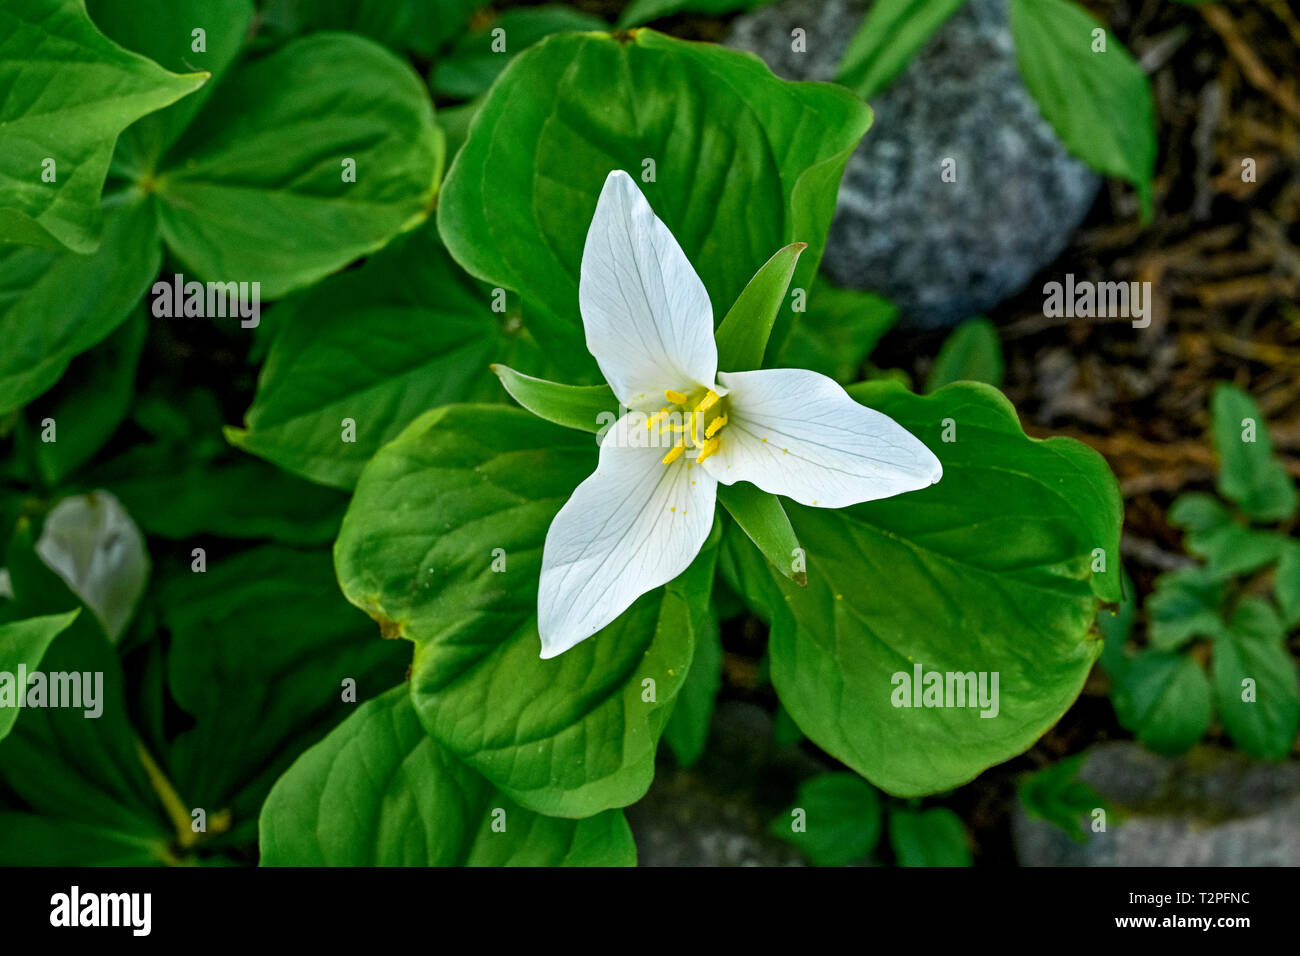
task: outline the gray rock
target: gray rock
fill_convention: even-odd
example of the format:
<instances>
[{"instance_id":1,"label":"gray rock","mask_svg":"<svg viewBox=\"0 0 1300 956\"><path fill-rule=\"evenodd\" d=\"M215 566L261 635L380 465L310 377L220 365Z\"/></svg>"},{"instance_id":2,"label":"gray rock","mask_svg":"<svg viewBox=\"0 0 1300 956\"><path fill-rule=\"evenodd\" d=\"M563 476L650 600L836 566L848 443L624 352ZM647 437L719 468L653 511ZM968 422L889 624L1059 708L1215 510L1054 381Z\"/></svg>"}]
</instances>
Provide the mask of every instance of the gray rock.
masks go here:
<instances>
[{"instance_id":1,"label":"gray rock","mask_svg":"<svg viewBox=\"0 0 1300 956\"><path fill-rule=\"evenodd\" d=\"M1028 817L1018 803L1012 823L1016 854L1022 865L1037 866L1295 866L1300 865L1300 762L1269 764L1256 763L1238 753L1205 746L1179 758L1159 757L1130 742L1095 746L1085 760L1079 774L1122 815L1102 833L1091 833L1087 844L1076 843L1054 826Z\"/></svg>"},{"instance_id":2,"label":"gray rock","mask_svg":"<svg viewBox=\"0 0 1300 956\"><path fill-rule=\"evenodd\" d=\"M1009 25L1007 0L970 0L934 34L904 72L872 100L876 120L847 166L822 268L836 284L881 292L900 305L907 325L925 328L944 327L991 308L1020 291L1035 273L1059 256L1096 197L1100 178L1066 152L1020 80ZM870 4L868 0L789 0L735 20L726 43L755 53L785 78L830 80ZM791 31L798 26L806 31L806 53L792 52ZM956 183L941 181L942 161L956 160Z\"/></svg>"}]
</instances>

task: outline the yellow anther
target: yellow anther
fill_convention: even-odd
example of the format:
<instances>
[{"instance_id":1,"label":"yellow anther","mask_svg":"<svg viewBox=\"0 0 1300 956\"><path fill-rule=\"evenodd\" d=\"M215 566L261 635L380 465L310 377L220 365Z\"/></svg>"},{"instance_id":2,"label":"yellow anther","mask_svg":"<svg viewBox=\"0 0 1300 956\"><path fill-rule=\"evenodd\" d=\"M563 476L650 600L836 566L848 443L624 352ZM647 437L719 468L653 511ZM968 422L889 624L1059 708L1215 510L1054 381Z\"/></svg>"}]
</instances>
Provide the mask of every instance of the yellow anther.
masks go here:
<instances>
[{"instance_id":1,"label":"yellow anther","mask_svg":"<svg viewBox=\"0 0 1300 956\"><path fill-rule=\"evenodd\" d=\"M670 414L670 409L666 407L651 415L647 421L647 429L651 429L657 423Z\"/></svg>"},{"instance_id":2,"label":"yellow anther","mask_svg":"<svg viewBox=\"0 0 1300 956\"><path fill-rule=\"evenodd\" d=\"M685 452L685 446L684 442L676 445L662 458L662 463L666 465L672 464L676 460Z\"/></svg>"},{"instance_id":3,"label":"yellow anther","mask_svg":"<svg viewBox=\"0 0 1300 956\"><path fill-rule=\"evenodd\" d=\"M727 423L727 416L724 414L716 419L708 425L705 435L710 439Z\"/></svg>"},{"instance_id":4,"label":"yellow anther","mask_svg":"<svg viewBox=\"0 0 1300 956\"><path fill-rule=\"evenodd\" d=\"M714 437L706 441L696 459L696 463L701 463L717 451L720 443L718 438Z\"/></svg>"},{"instance_id":5,"label":"yellow anther","mask_svg":"<svg viewBox=\"0 0 1300 956\"><path fill-rule=\"evenodd\" d=\"M687 396L679 392L672 389L666 389L665 392L666 397L672 404L681 405L685 404L687 400Z\"/></svg>"},{"instance_id":6,"label":"yellow anther","mask_svg":"<svg viewBox=\"0 0 1300 956\"><path fill-rule=\"evenodd\" d=\"M701 401L697 405L695 410L701 412L706 411L719 401L720 396L712 390L709 390Z\"/></svg>"},{"instance_id":7,"label":"yellow anther","mask_svg":"<svg viewBox=\"0 0 1300 956\"><path fill-rule=\"evenodd\" d=\"M703 417L701 413L697 412L689 412L690 422L690 432L692 445L700 445L699 434L699 420Z\"/></svg>"}]
</instances>

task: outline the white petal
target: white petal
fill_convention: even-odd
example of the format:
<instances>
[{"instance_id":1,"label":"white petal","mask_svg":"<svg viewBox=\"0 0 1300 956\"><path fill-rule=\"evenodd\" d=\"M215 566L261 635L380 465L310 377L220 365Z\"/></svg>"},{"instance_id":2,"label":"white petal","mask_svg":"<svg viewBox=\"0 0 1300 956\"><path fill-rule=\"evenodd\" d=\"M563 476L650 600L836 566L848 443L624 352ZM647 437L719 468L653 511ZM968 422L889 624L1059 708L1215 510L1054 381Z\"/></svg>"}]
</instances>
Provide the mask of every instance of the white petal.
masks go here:
<instances>
[{"instance_id":1,"label":"white petal","mask_svg":"<svg viewBox=\"0 0 1300 956\"><path fill-rule=\"evenodd\" d=\"M580 268L579 299L588 348L617 397L628 407L644 410L662 407L665 389L688 390L694 385L712 386L717 368L711 304L704 286L669 230L656 216L630 176L619 169L607 176L588 232Z\"/></svg>"},{"instance_id":2,"label":"white petal","mask_svg":"<svg viewBox=\"0 0 1300 956\"><path fill-rule=\"evenodd\" d=\"M730 389L728 423L721 433L718 451L703 464L724 485L745 480L768 492L785 496L802 504L836 508L924 488L942 478L942 464L926 446L888 416L854 402L840 385L824 375L806 370L774 369L719 374L719 382Z\"/></svg>"},{"instance_id":3,"label":"white petal","mask_svg":"<svg viewBox=\"0 0 1300 956\"><path fill-rule=\"evenodd\" d=\"M641 595L674 579L692 563L712 528L716 494L715 479L684 456L669 466L662 464L665 448L631 447L632 440L644 441L644 418L632 412L613 426L602 441L598 469L578 487L556 516L546 535L539 588L538 623L544 660L562 653L610 624Z\"/></svg>"}]
</instances>

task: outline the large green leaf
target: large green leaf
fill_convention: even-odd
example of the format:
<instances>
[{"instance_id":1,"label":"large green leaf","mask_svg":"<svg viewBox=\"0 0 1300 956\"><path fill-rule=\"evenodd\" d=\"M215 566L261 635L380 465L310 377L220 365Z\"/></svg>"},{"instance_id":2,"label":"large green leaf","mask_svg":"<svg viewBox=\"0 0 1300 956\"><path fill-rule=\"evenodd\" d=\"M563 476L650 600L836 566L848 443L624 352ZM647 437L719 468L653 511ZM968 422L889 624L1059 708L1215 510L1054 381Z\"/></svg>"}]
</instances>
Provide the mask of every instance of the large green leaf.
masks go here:
<instances>
[{"instance_id":1,"label":"large green leaf","mask_svg":"<svg viewBox=\"0 0 1300 956\"><path fill-rule=\"evenodd\" d=\"M489 367L505 348L490 293L460 271L447 255L432 227L402 238L361 268L331 278L288 304L260 376L256 398L246 414L246 429L226 431L233 444L311 480L349 490L374 452L421 413L433 407L474 398L505 397ZM353 423L345 441L344 419Z\"/></svg>"},{"instance_id":2,"label":"large green leaf","mask_svg":"<svg viewBox=\"0 0 1300 956\"><path fill-rule=\"evenodd\" d=\"M24 689L18 686L17 674L20 666L26 668L29 673L37 668L51 642L69 626L78 615L78 609L61 614L45 615L0 625L0 672L12 682L4 693L13 695L12 702L0 696L0 740L8 734L19 714L19 697Z\"/></svg>"},{"instance_id":3,"label":"large green leaf","mask_svg":"<svg viewBox=\"0 0 1300 956\"><path fill-rule=\"evenodd\" d=\"M1297 505L1296 488L1284 466L1274 455L1267 424L1257 403L1245 391L1223 382L1214 391L1211 406L1214 443L1220 459L1218 489L1223 496L1238 505L1249 517L1262 521L1282 521L1295 514Z\"/></svg>"},{"instance_id":4,"label":"large green leaf","mask_svg":"<svg viewBox=\"0 0 1300 956\"><path fill-rule=\"evenodd\" d=\"M291 32L342 31L364 34L401 52L413 50L429 56L464 30L473 12L484 5L487 0L264 0L262 15L267 24L277 29Z\"/></svg>"},{"instance_id":5,"label":"large green leaf","mask_svg":"<svg viewBox=\"0 0 1300 956\"><path fill-rule=\"evenodd\" d=\"M232 839L250 841L255 835L257 814L274 781L296 757L368 699L401 678L410 659L410 645L379 640L366 617L347 605L339 593L328 553L264 546L210 566L204 574L184 572L161 595L162 619L171 634L167 679L174 699L197 723L173 742L168 762L178 789L192 805L206 808L210 818L228 809ZM350 699L345 699L345 681L352 681Z\"/></svg>"},{"instance_id":6,"label":"large green leaf","mask_svg":"<svg viewBox=\"0 0 1300 956\"><path fill-rule=\"evenodd\" d=\"M680 691L671 717L665 727L663 737L681 766L689 767L698 761L706 748L716 698L721 686L724 654L716 611L697 609L695 625L695 645L693 657L686 679Z\"/></svg>"},{"instance_id":7,"label":"large green leaf","mask_svg":"<svg viewBox=\"0 0 1300 956\"><path fill-rule=\"evenodd\" d=\"M275 785L261 814L261 861L267 866L480 866L631 865L636 861L631 832L619 811L610 811L585 820L572 821L544 817L521 808L424 733L411 705L405 684L364 705L320 743L305 753Z\"/></svg>"},{"instance_id":8,"label":"large green leaf","mask_svg":"<svg viewBox=\"0 0 1300 956\"><path fill-rule=\"evenodd\" d=\"M454 257L472 274L524 296L526 318L547 354L573 376L597 380L598 369L585 348L578 306L578 273L587 230L605 177L615 168L630 171L656 213L671 230L707 287L718 321L759 268L781 247L800 240L810 246L795 272L794 286L806 288L821 256L844 164L870 122L870 110L845 90L825 84L784 82L750 55L639 30L629 37L568 34L553 36L516 57L494 85L453 165L439 201L438 226ZM783 307L771 339L770 354L775 354L786 337L793 314Z\"/></svg>"},{"instance_id":9,"label":"large green leaf","mask_svg":"<svg viewBox=\"0 0 1300 956\"><path fill-rule=\"evenodd\" d=\"M944 478L926 490L833 512L787 503L787 511L807 557L807 589L770 574L764 585L752 565L741 569L739 586L771 622L772 679L784 705L812 741L887 791L911 796L947 789L1024 750L1056 721L1078 694L1101 645L1091 630L1099 596L1110 601L1120 597L1118 546L1122 504L1113 478L1099 456L1079 443L1064 439L1032 440L1023 435L1011 404L988 386L961 383L921 398L892 383L870 383L849 390L855 399L894 418L929 446L944 464ZM917 669L987 676L999 678L997 716L978 706L906 707L896 694Z\"/></svg>"},{"instance_id":10,"label":"large green leaf","mask_svg":"<svg viewBox=\"0 0 1300 956\"><path fill-rule=\"evenodd\" d=\"M1157 152L1153 99L1145 73L1119 41L1088 12L1070 0L1011 0L1010 18L1019 69L1028 90L1069 151L1100 172L1129 180L1137 189L1144 218L1150 218L1152 207L1152 182ZM1094 52L1094 32L1103 34L1105 47Z\"/></svg>"},{"instance_id":11,"label":"large green leaf","mask_svg":"<svg viewBox=\"0 0 1300 956\"><path fill-rule=\"evenodd\" d=\"M259 282L263 298L275 298L316 281L418 224L429 214L442 171L443 144L425 88L408 65L374 42L348 34L318 34L294 41L269 56L233 69L164 161L157 176L141 185L157 192L163 236L179 260L202 280ZM355 160L355 182L346 181L347 160Z\"/></svg>"},{"instance_id":12,"label":"large green leaf","mask_svg":"<svg viewBox=\"0 0 1300 956\"><path fill-rule=\"evenodd\" d=\"M1265 759L1282 759L1290 752L1300 726L1300 676L1295 662L1285 648L1283 626L1272 606L1262 598L1249 597L1242 600L1222 636L1215 642L1212 668L1216 705L1225 727L1236 745L1250 755Z\"/></svg>"},{"instance_id":13,"label":"large green leaf","mask_svg":"<svg viewBox=\"0 0 1300 956\"><path fill-rule=\"evenodd\" d=\"M14 247L0 247L0 342L0 415L26 404L52 386L62 375L72 358L103 340L119 326L144 294L159 270L161 255L154 218L146 204L119 207L108 215L100 248L90 255Z\"/></svg>"},{"instance_id":14,"label":"large green leaf","mask_svg":"<svg viewBox=\"0 0 1300 956\"><path fill-rule=\"evenodd\" d=\"M82 0L8 0L0 10L0 165L0 240L91 253L99 244L102 222L100 196L118 135L135 120L198 89L208 77L201 72L173 75L147 59L123 50L94 28ZM45 182L49 159L53 161L53 182Z\"/></svg>"},{"instance_id":15,"label":"large green leaf","mask_svg":"<svg viewBox=\"0 0 1300 956\"><path fill-rule=\"evenodd\" d=\"M849 42L838 69L837 80L852 89L865 99L869 99L886 86L905 68L938 28L963 4L966 0L874 0L861 25Z\"/></svg>"},{"instance_id":16,"label":"large green leaf","mask_svg":"<svg viewBox=\"0 0 1300 956\"><path fill-rule=\"evenodd\" d=\"M416 643L411 692L420 720L437 739L523 806L554 815L583 816L632 802L644 794L652 777L656 744L691 661L695 615L708 604L714 551L710 547L677 581L644 596L605 630L552 660L541 660L536 616L537 588L544 537L553 517L575 486L595 468L597 447L591 436L547 423L520 409L486 406L451 406L423 415L376 455L362 474L335 548L337 575L347 598L373 616L387 636L405 636Z\"/></svg>"}]
</instances>

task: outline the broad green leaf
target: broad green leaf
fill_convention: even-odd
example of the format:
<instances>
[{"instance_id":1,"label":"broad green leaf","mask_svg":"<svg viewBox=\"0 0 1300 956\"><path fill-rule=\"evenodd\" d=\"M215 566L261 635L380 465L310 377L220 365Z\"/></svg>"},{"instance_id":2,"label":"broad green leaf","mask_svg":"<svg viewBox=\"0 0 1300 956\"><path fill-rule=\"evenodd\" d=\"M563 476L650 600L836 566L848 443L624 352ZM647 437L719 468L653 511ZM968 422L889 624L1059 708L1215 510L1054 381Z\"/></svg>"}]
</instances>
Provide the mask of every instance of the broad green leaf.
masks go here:
<instances>
[{"instance_id":1,"label":"broad green leaf","mask_svg":"<svg viewBox=\"0 0 1300 956\"><path fill-rule=\"evenodd\" d=\"M108 337L126 318L150 286L160 267L161 255L154 218L146 204L118 207L106 219L103 239L95 253L89 255L0 246L0 342L0 416L22 406L46 391L62 376L72 358Z\"/></svg>"},{"instance_id":2,"label":"broad green leaf","mask_svg":"<svg viewBox=\"0 0 1300 956\"><path fill-rule=\"evenodd\" d=\"M670 747L680 766L690 767L700 759L706 746L716 698L721 686L723 661L724 655L716 613L710 609L697 615L694 628L696 639L694 653L686 679L677 697L676 705L664 731L663 738Z\"/></svg>"},{"instance_id":3,"label":"broad green leaf","mask_svg":"<svg viewBox=\"0 0 1300 956\"><path fill-rule=\"evenodd\" d=\"M1277 560L1287 540L1277 534L1244 527L1236 522L1229 511L1214 496L1203 493L1187 493L1175 500L1169 510L1169 523L1187 530L1186 543L1188 551L1207 560L1209 572L1214 578L1225 581L1254 571Z\"/></svg>"},{"instance_id":4,"label":"broad green leaf","mask_svg":"<svg viewBox=\"0 0 1300 956\"><path fill-rule=\"evenodd\" d=\"M90 459L109 439L126 418L134 393L137 365L148 325L143 313L137 311L104 342L73 360L66 374L51 395L52 401L41 401L27 410L27 430L32 437L32 452L37 472L46 485L57 485ZM55 422L55 441L38 440L46 418Z\"/></svg>"},{"instance_id":5,"label":"broad green leaf","mask_svg":"<svg viewBox=\"0 0 1300 956\"><path fill-rule=\"evenodd\" d=\"M1276 571L1274 588L1277 602L1284 625L1288 630L1300 624L1300 545L1293 541L1288 543L1281 555Z\"/></svg>"},{"instance_id":6,"label":"broad green leaf","mask_svg":"<svg viewBox=\"0 0 1300 956\"><path fill-rule=\"evenodd\" d=\"M870 99L902 72L938 28L963 4L966 0L874 0L861 25L850 40L837 71L836 81L851 88L864 99Z\"/></svg>"},{"instance_id":7,"label":"broad green leaf","mask_svg":"<svg viewBox=\"0 0 1300 956\"><path fill-rule=\"evenodd\" d=\"M453 256L472 274L524 296L527 324L570 381L597 382L598 368L585 348L578 304L578 273L586 234L603 183L611 169L629 170L655 212L673 233L706 286L717 318L734 302L757 269L780 247L799 240L810 245L796 272L793 285L806 289L822 253L844 164L870 123L870 110L845 90L827 84L782 82L753 56L704 44L687 43L644 29L620 38L590 34L555 35L516 56L487 95L465 145L456 156L438 203L438 227ZM776 355L788 332L793 313L781 309L768 349Z\"/></svg>"},{"instance_id":8,"label":"broad green leaf","mask_svg":"<svg viewBox=\"0 0 1300 956\"><path fill-rule=\"evenodd\" d=\"M1085 843L1088 839L1087 821L1094 809L1101 808L1110 811L1109 806L1092 786L1077 777L1085 755L1078 754L1037 772L1026 775L1017 782L1018 796L1027 814L1053 824L1069 835L1076 842Z\"/></svg>"},{"instance_id":9,"label":"broad green leaf","mask_svg":"<svg viewBox=\"0 0 1300 956\"><path fill-rule=\"evenodd\" d=\"M973 861L964 826L958 816L948 808L933 808L919 811L897 809L890 811L888 825L890 842L898 865L908 867L970 867Z\"/></svg>"},{"instance_id":10,"label":"broad green leaf","mask_svg":"<svg viewBox=\"0 0 1300 956\"><path fill-rule=\"evenodd\" d=\"M882 807L878 791L855 773L837 772L818 775L800 784L794 804L770 823L769 832L796 847L814 864L820 866L841 866L862 859L874 849L880 838L882 825Z\"/></svg>"},{"instance_id":11,"label":"broad green leaf","mask_svg":"<svg viewBox=\"0 0 1300 956\"><path fill-rule=\"evenodd\" d=\"M454 266L431 228L403 238L359 269L331 278L288 305L289 312L274 338L243 430L228 429L231 443L311 481L350 490L370 456L421 413L433 407L501 392L488 367L501 354L502 331L491 308L491 296Z\"/></svg>"},{"instance_id":12,"label":"broad green leaf","mask_svg":"<svg viewBox=\"0 0 1300 956\"><path fill-rule=\"evenodd\" d=\"M760 368L770 336L801 254L808 245L796 241L777 251L758 271L746 286L717 328L716 336L720 368L729 371L746 371Z\"/></svg>"},{"instance_id":13,"label":"broad green leaf","mask_svg":"<svg viewBox=\"0 0 1300 956\"><path fill-rule=\"evenodd\" d=\"M102 0L87 0L87 9L94 22L112 41L177 73L204 71L211 77L196 93L185 97L167 109L148 116L131 125L121 137L113 160L112 173L138 181L154 173L163 154L177 139L211 95L230 66L235 62L253 23L254 11L252 0Z\"/></svg>"},{"instance_id":14,"label":"broad green leaf","mask_svg":"<svg viewBox=\"0 0 1300 956\"><path fill-rule=\"evenodd\" d=\"M1022 751L1053 725L1078 694L1101 645L1091 630L1099 597L1112 602L1120 598L1119 533L1122 507L1115 482L1099 455L1067 439L1032 440L1024 436L1012 405L988 385L956 384L930 396L915 396L893 383L869 383L849 390L855 399L892 417L929 446L943 462L944 478L925 490L836 511L787 504L787 512L807 558L807 589L775 577L776 591L742 569L740 587L771 624L772 679L782 702L811 740L886 791L911 796L950 788ZM929 672L971 676L962 680L942 678L954 698L982 675L989 698L994 673L999 681L997 706L923 706L922 688ZM920 667L922 684L904 699Z\"/></svg>"},{"instance_id":15,"label":"broad green leaf","mask_svg":"<svg viewBox=\"0 0 1300 956\"><path fill-rule=\"evenodd\" d=\"M318 34L294 41L267 57L234 67L168 155L155 179L143 184L157 193L162 233L174 255L202 281L260 281L262 298L273 299L312 283L382 246L429 215L442 171L443 141L424 87L409 66L372 41L348 34Z\"/></svg>"},{"instance_id":16,"label":"broad green leaf","mask_svg":"<svg viewBox=\"0 0 1300 956\"><path fill-rule=\"evenodd\" d=\"M366 617L349 606L339 593L329 553L265 546L210 565L204 574L181 572L161 593L162 620L172 636L166 674L173 699L196 723L173 741L167 761L178 789L192 806L206 808L210 824L219 818L234 839L249 842L256 836L257 814L273 783L295 758L353 712L359 704L400 680L410 659L410 645L380 640Z\"/></svg>"},{"instance_id":17,"label":"broad green leaf","mask_svg":"<svg viewBox=\"0 0 1300 956\"><path fill-rule=\"evenodd\" d=\"M1220 613L1225 597L1225 589L1220 580L1203 568L1188 568L1163 574L1157 579L1154 593L1149 598L1146 605L1149 622L1149 642L1160 650L1175 650L1194 638L1214 638L1224 628Z\"/></svg>"},{"instance_id":18,"label":"broad green leaf","mask_svg":"<svg viewBox=\"0 0 1300 956\"><path fill-rule=\"evenodd\" d=\"M504 389L522 406L545 420L573 429L594 433L617 420L615 410L620 405L608 385L572 386L548 381L523 374L501 365L493 365L492 370L498 376Z\"/></svg>"},{"instance_id":19,"label":"broad green leaf","mask_svg":"<svg viewBox=\"0 0 1300 956\"><path fill-rule=\"evenodd\" d=\"M611 811L583 820L562 820L541 816L521 808L422 731L404 684L365 704L321 742L306 752L275 785L261 813L261 864L268 866L580 866L633 865L636 857L632 835L620 811Z\"/></svg>"},{"instance_id":20,"label":"broad green leaf","mask_svg":"<svg viewBox=\"0 0 1300 956\"><path fill-rule=\"evenodd\" d=\"M1230 384L1222 383L1215 388L1211 404L1214 443L1220 460L1218 490L1226 498L1235 503L1251 518L1261 521L1285 521L1296 513L1297 499L1296 488L1284 466L1274 455L1268 428L1259 407L1250 395Z\"/></svg>"},{"instance_id":21,"label":"broad green leaf","mask_svg":"<svg viewBox=\"0 0 1300 956\"><path fill-rule=\"evenodd\" d=\"M988 319L980 317L963 321L943 343L927 378L926 391L933 392L956 381L971 381L982 382L997 388L1002 384L1004 367L1000 343L996 328Z\"/></svg>"},{"instance_id":22,"label":"broad green leaf","mask_svg":"<svg viewBox=\"0 0 1300 956\"><path fill-rule=\"evenodd\" d=\"M375 456L362 474L335 548L336 571L346 597L375 618L385 636L402 636L416 642L411 693L419 718L434 737L520 804L552 815L583 816L640 799L652 779L656 744L691 662L696 616L707 605L715 550L708 548L678 580L644 596L605 630L552 660L541 660L536 620L537 588L543 544L551 520L572 491L596 466L597 449L590 436L547 423L525 411L501 406L451 406L424 414Z\"/></svg>"},{"instance_id":23,"label":"broad green leaf","mask_svg":"<svg viewBox=\"0 0 1300 956\"><path fill-rule=\"evenodd\" d=\"M679 13L694 13L709 16L717 16L764 6L773 0L631 0L625 7L617 20L617 29L624 30Z\"/></svg>"},{"instance_id":24,"label":"broad green leaf","mask_svg":"<svg viewBox=\"0 0 1300 956\"><path fill-rule=\"evenodd\" d=\"M1213 714L1210 684L1202 668L1192 657L1174 652L1146 649L1130 659L1126 668L1117 676L1113 675L1112 700L1119 723L1134 734L1144 746L1156 753L1171 755L1183 753L1200 740L1208 729Z\"/></svg>"},{"instance_id":25,"label":"broad green leaf","mask_svg":"<svg viewBox=\"0 0 1300 956\"><path fill-rule=\"evenodd\" d=\"M89 254L98 248L102 231L101 194L117 138L134 121L198 89L208 77L204 73L172 74L150 61L120 48L94 27L81 0L7 0L0 12L0 133L0 242L15 242Z\"/></svg>"},{"instance_id":26,"label":"broad green leaf","mask_svg":"<svg viewBox=\"0 0 1300 956\"><path fill-rule=\"evenodd\" d=\"M797 538L779 498L763 491L748 482L738 482L731 485L718 484L718 500L773 567L783 575L801 586L806 585L807 577L803 562L803 555Z\"/></svg>"},{"instance_id":27,"label":"broad green leaf","mask_svg":"<svg viewBox=\"0 0 1300 956\"><path fill-rule=\"evenodd\" d=\"M94 825L47 817L32 813L0 810L0 863L10 866L34 867L139 866L154 865L166 858L167 852L164 840L159 836L145 837L104 829Z\"/></svg>"},{"instance_id":28,"label":"broad green leaf","mask_svg":"<svg viewBox=\"0 0 1300 956\"><path fill-rule=\"evenodd\" d=\"M559 4L509 9L494 17L476 20L474 27L460 37L454 45L439 58L431 75L431 85L435 94L464 99L473 98L485 92L505 67L511 56L553 34L568 31L605 31L609 25L599 17Z\"/></svg>"},{"instance_id":29,"label":"broad green leaf","mask_svg":"<svg viewBox=\"0 0 1300 956\"><path fill-rule=\"evenodd\" d=\"M821 372L846 385L862 379L860 372L864 361L881 338L897 321L899 309L887 300L875 294L834 287L817 277L803 307L807 310L799 314L777 362L778 367L803 368Z\"/></svg>"},{"instance_id":30,"label":"broad green leaf","mask_svg":"<svg viewBox=\"0 0 1300 956\"><path fill-rule=\"evenodd\" d=\"M21 697L25 688L19 685L18 674L20 666L29 674L37 669L51 642L76 619L79 609L61 614L40 616L0 625L0 740L8 734L18 716Z\"/></svg>"},{"instance_id":31,"label":"broad green leaf","mask_svg":"<svg viewBox=\"0 0 1300 956\"><path fill-rule=\"evenodd\" d=\"M1152 94L1145 73L1119 41L1088 12L1070 0L1010 0L1010 22L1021 76L1043 115L1070 152L1101 173L1126 179L1136 187L1145 221L1152 214L1152 182L1157 152Z\"/></svg>"},{"instance_id":32,"label":"broad green leaf","mask_svg":"<svg viewBox=\"0 0 1300 956\"><path fill-rule=\"evenodd\" d=\"M1246 753L1257 758L1279 760L1289 754L1300 726L1300 674L1284 643L1284 628L1272 606L1263 598L1247 597L1242 600L1222 636L1215 643L1212 667L1216 706L1226 729L1235 744Z\"/></svg>"}]
</instances>

